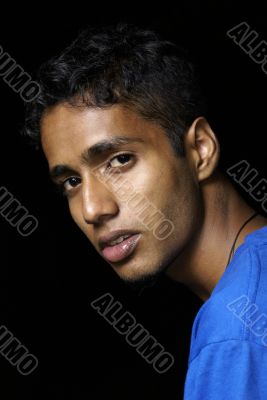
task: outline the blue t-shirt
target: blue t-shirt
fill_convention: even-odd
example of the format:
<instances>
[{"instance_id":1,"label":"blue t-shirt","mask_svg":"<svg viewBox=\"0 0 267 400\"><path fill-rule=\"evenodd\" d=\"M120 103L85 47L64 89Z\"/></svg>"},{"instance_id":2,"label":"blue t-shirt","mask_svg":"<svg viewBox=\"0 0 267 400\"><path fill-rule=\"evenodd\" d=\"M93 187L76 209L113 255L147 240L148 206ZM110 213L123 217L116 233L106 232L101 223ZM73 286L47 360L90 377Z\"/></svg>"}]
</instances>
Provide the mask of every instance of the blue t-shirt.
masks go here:
<instances>
[{"instance_id":1,"label":"blue t-shirt","mask_svg":"<svg viewBox=\"0 0 267 400\"><path fill-rule=\"evenodd\" d=\"M245 241L238 247L233 258L215 287L210 297L200 309L194 321L192 332L188 368L185 385L184 400L267 400L267 226L252 232L245 237Z\"/></svg>"}]
</instances>

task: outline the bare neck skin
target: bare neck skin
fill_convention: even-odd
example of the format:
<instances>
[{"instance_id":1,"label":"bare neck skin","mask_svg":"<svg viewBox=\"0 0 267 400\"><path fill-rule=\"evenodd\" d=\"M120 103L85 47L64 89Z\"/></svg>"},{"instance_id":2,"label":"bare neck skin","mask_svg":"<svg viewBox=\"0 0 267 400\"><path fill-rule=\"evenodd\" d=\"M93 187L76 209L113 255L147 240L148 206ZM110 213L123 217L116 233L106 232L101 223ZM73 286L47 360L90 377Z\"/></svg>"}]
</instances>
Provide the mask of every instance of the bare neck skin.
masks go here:
<instances>
[{"instance_id":1,"label":"bare neck skin","mask_svg":"<svg viewBox=\"0 0 267 400\"><path fill-rule=\"evenodd\" d=\"M231 248L235 239L237 233L246 220L255 212L241 197L230 182L220 174L204 183L203 184L203 197L206 213L204 217L204 222L201 228L190 243L167 270L167 275L171 278L184 284L188 287L199 297L204 301L208 299L225 270ZM267 219L260 215L257 215L243 228L238 237L235 247L235 251L244 241L246 235L266 225L267 225Z\"/></svg>"}]
</instances>

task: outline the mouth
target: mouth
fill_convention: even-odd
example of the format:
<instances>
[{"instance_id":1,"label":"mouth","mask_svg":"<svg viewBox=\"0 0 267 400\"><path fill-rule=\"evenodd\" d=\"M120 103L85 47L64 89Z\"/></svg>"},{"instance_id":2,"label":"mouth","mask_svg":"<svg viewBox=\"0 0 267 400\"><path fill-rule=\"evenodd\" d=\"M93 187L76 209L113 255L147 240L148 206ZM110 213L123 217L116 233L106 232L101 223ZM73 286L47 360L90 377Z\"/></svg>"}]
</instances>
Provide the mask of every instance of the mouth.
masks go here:
<instances>
[{"instance_id":1,"label":"mouth","mask_svg":"<svg viewBox=\"0 0 267 400\"><path fill-rule=\"evenodd\" d=\"M100 242L101 253L106 260L110 262L118 262L122 261L127 258L131 254L132 254L136 247L141 235L140 233L119 233L121 234L112 235L113 237L109 240L104 241Z\"/></svg>"}]
</instances>

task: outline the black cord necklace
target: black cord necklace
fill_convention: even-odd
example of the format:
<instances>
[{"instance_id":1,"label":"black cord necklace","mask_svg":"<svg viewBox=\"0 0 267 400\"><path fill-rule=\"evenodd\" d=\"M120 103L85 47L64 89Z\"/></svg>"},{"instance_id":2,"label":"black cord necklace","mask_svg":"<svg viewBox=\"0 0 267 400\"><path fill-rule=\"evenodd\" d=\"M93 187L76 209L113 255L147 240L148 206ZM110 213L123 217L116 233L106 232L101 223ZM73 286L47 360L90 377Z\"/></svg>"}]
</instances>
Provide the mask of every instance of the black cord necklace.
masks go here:
<instances>
[{"instance_id":1,"label":"black cord necklace","mask_svg":"<svg viewBox=\"0 0 267 400\"><path fill-rule=\"evenodd\" d=\"M247 223L251 221L254 217L258 215L258 213L256 212L248 219L247 219L241 227L236 235L234 242L231 248L229 256L228 261L225 268L226 269L234 253L235 245L240 233Z\"/></svg>"}]
</instances>

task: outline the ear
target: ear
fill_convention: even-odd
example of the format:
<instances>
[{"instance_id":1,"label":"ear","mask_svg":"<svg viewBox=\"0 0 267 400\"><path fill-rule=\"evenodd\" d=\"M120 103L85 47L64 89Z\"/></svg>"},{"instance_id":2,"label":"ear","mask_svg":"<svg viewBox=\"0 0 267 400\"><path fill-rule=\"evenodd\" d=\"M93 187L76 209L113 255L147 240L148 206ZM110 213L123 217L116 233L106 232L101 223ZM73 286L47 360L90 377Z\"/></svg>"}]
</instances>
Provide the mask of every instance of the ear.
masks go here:
<instances>
[{"instance_id":1,"label":"ear","mask_svg":"<svg viewBox=\"0 0 267 400\"><path fill-rule=\"evenodd\" d=\"M184 143L186 156L190 164L193 169L198 181L202 181L210 177L216 168L219 160L220 150L219 143L207 120L203 117L196 118L186 133L184 139Z\"/></svg>"}]
</instances>

